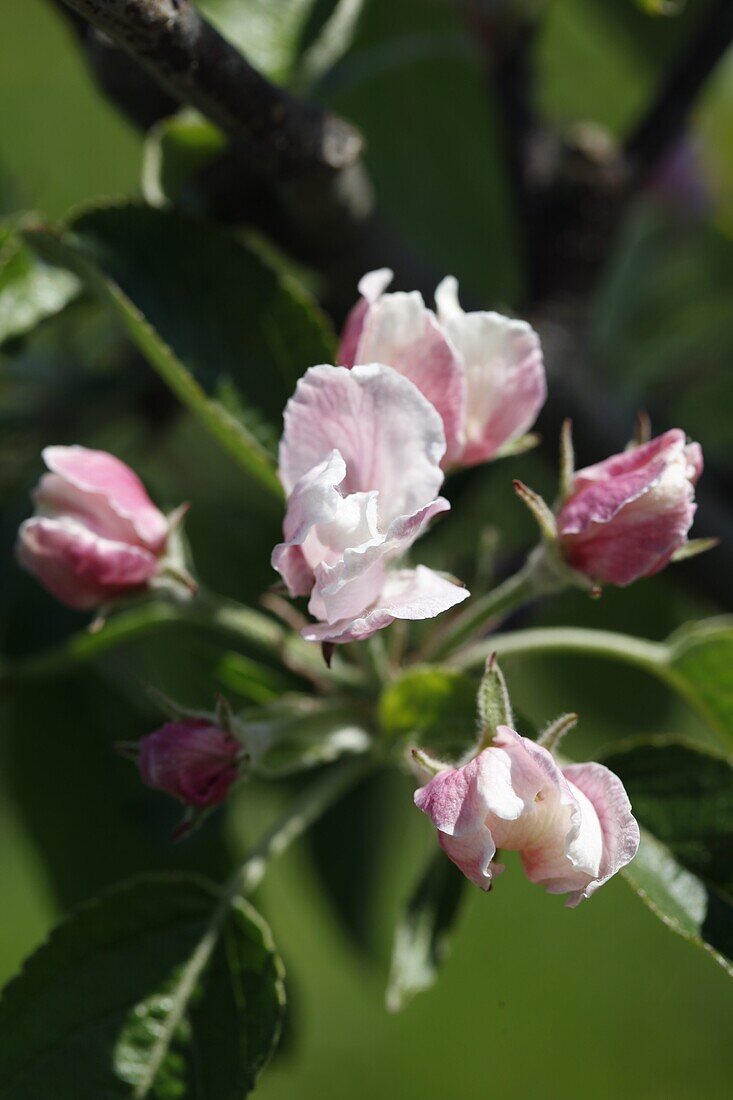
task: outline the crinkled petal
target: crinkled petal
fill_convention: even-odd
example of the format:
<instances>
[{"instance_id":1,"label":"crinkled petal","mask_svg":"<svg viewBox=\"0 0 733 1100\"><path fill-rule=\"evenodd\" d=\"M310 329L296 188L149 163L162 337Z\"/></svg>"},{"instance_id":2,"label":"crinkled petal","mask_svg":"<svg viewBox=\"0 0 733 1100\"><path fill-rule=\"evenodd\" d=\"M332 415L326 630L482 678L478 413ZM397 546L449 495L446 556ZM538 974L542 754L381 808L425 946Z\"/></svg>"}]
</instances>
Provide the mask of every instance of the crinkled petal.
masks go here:
<instances>
[{"instance_id":1,"label":"crinkled petal","mask_svg":"<svg viewBox=\"0 0 733 1100\"><path fill-rule=\"evenodd\" d=\"M140 479L125 463L108 453L74 445L46 447L43 452L44 461L53 476L42 479L36 497L38 505L57 514L71 514L87 523L92 523L97 533L105 537L140 544L157 554L163 549L168 533L168 523L165 516L153 505Z\"/></svg>"},{"instance_id":2,"label":"crinkled petal","mask_svg":"<svg viewBox=\"0 0 733 1100\"><path fill-rule=\"evenodd\" d=\"M22 524L18 535L17 554L20 563L38 579L49 592L62 602L77 610L89 610L102 603L145 585L156 575L159 563L155 555L142 547L129 545L100 537L79 522L69 518L33 517Z\"/></svg>"},{"instance_id":3,"label":"crinkled petal","mask_svg":"<svg viewBox=\"0 0 733 1100\"><path fill-rule=\"evenodd\" d=\"M593 808L600 824L602 839L602 854L597 874L588 884L571 895L567 901L567 906L574 907L584 898L589 897L612 876L634 858L638 850L640 839L639 825L633 815L629 799L621 780L607 768L597 763L586 763L569 766L563 769L564 775L574 787L581 791Z\"/></svg>"},{"instance_id":4,"label":"crinkled petal","mask_svg":"<svg viewBox=\"0 0 733 1100\"><path fill-rule=\"evenodd\" d=\"M380 529L385 529L396 516L409 515L433 501L444 478L439 463L446 449L442 422L436 411L414 385L390 368L373 363L351 369L321 365L308 370L285 409L285 431L280 446L280 477L288 495L302 476L338 450L346 464L346 476L341 486L342 494L378 491Z\"/></svg>"},{"instance_id":5,"label":"crinkled petal","mask_svg":"<svg viewBox=\"0 0 733 1100\"><path fill-rule=\"evenodd\" d=\"M498 454L502 448L525 434L534 423L546 399L546 380L539 337L526 322L511 319L494 312L464 312L458 303L456 279L448 277L437 287L436 298L439 318L453 346L458 350L464 365L466 392L465 446L459 464L466 466L487 461Z\"/></svg>"},{"instance_id":6,"label":"crinkled petal","mask_svg":"<svg viewBox=\"0 0 733 1100\"><path fill-rule=\"evenodd\" d=\"M390 624L396 619L420 620L433 617L447 610L466 599L469 595L467 590L423 566L419 566L414 570L398 570L387 574L385 584L375 607L359 618L341 620L334 623L311 623L300 632L307 640L340 644L364 639Z\"/></svg>"},{"instance_id":7,"label":"crinkled petal","mask_svg":"<svg viewBox=\"0 0 733 1100\"><path fill-rule=\"evenodd\" d=\"M345 479L346 465L338 451L333 451L326 459L307 472L297 483L289 497L284 524L285 541L274 548L271 560L273 567L280 573L288 587L291 597L309 594L313 584L313 569L306 559L302 547L309 533L315 525L331 521L336 515L341 497L336 488Z\"/></svg>"},{"instance_id":8,"label":"crinkled petal","mask_svg":"<svg viewBox=\"0 0 733 1100\"><path fill-rule=\"evenodd\" d=\"M432 312L426 308L420 293L412 292L385 295L369 308L364 318L355 361L359 363L382 363L392 367L415 384L437 410L443 421L446 439L445 465L451 465L463 450L466 412L466 386L462 361Z\"/></svg>"},{"instance_id":9,"label":"crinkled petal","mask_svg":"<svg viewBox=\"0 0 733 1100\"><path fill-rule=\"evenodd\" d=\"M384 588L387 564L401 556L423 532L434 516L449 509L450 505L444 498L438 498L411 516L399 516L390 525L386 533L361 544L346 548L340 558L332 563L324 561L315 568L315 588L310 610L317 617L332 623L342 619L359 617L377 601Z\"/></svg>"}]
</instances>

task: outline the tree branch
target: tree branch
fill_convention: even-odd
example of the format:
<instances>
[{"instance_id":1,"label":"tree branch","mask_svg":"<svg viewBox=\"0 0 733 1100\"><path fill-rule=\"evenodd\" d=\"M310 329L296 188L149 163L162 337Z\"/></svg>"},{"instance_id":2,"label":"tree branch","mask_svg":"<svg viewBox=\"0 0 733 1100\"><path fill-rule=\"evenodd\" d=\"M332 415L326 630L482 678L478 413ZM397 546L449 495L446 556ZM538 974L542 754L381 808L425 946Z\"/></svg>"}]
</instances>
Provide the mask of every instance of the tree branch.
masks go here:
<instances>
[{"instance_id":1,"label":"tree branch","mask_svg":"<svg viewBox=\"0 0 733 1100\"><path fill-rule=\"evenodd\" d=\"M650 172L670 150L683 133L692 107L713 70L733 40L733 3L729 0L712 0L697 32L668 73L654 102L628 139L625 146L625 155L634 173L635 186L642 185Z\"/></svg>"},{"instance_id":2,"label":"tree branch","mask_svg":"<svg viewBox=\"0 0 733 1100\"><path fill-rule=\"evenodd\" d=\"M152 73L176 99L193 105L231 137L248 143L258 174L284 178L307 175L331 175L356 164L362 149L362 138L350 124L310 103L294 98L259 74L227 40L201 16L190 0L65 0L67 6L117 43Z\"/></svg>"}]
</instances>

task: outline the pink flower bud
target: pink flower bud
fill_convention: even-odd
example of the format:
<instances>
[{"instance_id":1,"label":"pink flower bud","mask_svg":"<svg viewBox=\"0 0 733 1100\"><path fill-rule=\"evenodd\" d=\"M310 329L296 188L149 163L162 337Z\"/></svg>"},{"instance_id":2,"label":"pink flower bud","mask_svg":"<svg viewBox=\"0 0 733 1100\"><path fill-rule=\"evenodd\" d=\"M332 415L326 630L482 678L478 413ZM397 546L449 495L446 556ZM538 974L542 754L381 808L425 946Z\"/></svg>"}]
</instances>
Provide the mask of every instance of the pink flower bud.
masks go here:
<instances>
[{"instance_id":1,"label":"pink flower bud","mask_svg":"<svg viewBox=\"0 0 733 1100\"><path fill-rule=\"evenodd\" d=\"M441 415L447 443L442 467L469 466L487 461L511 449L530 430L546 398L546 383L539 338L527 323L487 311L465 313L459 304L457 280L446 277L435 292L437 314L426 307L420 293L384 293L393 275L387 268L365 274L358 286L362 296L349 314L343 331L338 361L349 368L357 364L380 363L391 367L412 381Z\"/></svg>"},{"instance_id":2,"label":"pink flower bud","mask_svg":"<svg viewBox=\"0 0 733 1100\"><path fill-rule=\"evenodd\" d=\"M151 502L140 480L132 470L112 455L78 446L51 446L42 451L49 472L43 476L35 491L36 515L22 524L18 535L17 555L21 565L34 575L47 590L63 603L77 610L88 610L148 585L158 572L161 558L166 551L169 528L168 520Z\"/></svg>"},{"instance_id":3,"label":"pink flower bud","mask_svg":"<svg viewBox=\"0 0 733 1100\"><path fill-rule=\"evenodd\" d=\"M521 736L507 726L499 726L494 743L463 767L442 771L415 793L415 804L433 820L442 849L472 882L488 891L494 875L505 869L493 860L499 848L519 852L529 881L545 886L549 893L568 894L567 906L574 907L635 857L641 835L621 780L602 765L594 763L573 765L560 769L547 749Z\"/></svg>"},{"instance_id":4,"label":"pink flower bud","mask_svg":"<svg viewBox=\"0 0 733 1100\"><path fill-rule=\"evenodd\" d=\"M557 515L557 529L560 547L567 564L597 583L609 583L624 586L641 577L650 576L663 568L686 542L695 512L694 487L703 469L702 451L698 443L687 444L682 430L673 429L651 441L576 472L570 494Z\"/></svg>"},{"instance_id":5,"label":"pink flower bud","mask_svg":"<svg viewBox=\"0 0 733 1100\"><path fill-rule=\"evenodd\" d=\"M189 806L199 809L213 808L223 802L238 773L238 759L242 746L232 735L203 719L183 719L169 723L139 741L138 766L142 780L148 787L165 792Z\"/></svg>"}]
</instances>

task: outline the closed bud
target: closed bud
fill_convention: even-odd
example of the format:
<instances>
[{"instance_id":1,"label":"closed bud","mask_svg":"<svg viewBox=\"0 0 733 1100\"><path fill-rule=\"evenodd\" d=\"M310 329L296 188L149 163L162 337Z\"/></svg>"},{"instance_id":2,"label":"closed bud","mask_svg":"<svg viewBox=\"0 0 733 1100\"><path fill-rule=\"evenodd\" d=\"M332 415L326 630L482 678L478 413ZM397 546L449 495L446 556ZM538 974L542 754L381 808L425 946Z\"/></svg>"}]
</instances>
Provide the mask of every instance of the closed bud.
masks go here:
<instances>
[{"instance_id":1,"label":"closed bud","mask_svg":"<svg viewBox=\"0 0 733 1100\"><path fill-rule=\"evenodd\" d=\"M232 734L202 718L187 718L168 723L156 731L142 738L138 746L137 762L142 780L147 786L166 793L190 807L200 810L210 809L222 803L239 774L243 753L241 744Z\"/></svg>"}]
</instances>

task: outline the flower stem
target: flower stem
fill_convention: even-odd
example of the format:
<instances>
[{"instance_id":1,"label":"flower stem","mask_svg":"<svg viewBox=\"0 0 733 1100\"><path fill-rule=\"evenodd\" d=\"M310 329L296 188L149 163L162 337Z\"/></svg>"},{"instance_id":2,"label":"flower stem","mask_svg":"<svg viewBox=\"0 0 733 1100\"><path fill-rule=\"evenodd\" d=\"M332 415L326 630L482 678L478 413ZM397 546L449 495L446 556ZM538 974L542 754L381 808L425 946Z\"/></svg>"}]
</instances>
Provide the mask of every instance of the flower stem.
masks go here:
<instances>
[{"instance_id":1,"label":"flower stem","mask_svg":"<svg viewBox=\"0 0 733 1100\"><path fill-rule=\"evenodd\" d=\"M448 661L452 666L465 669L483 666L488 656L494 652L503 657L519 655L524 656L549 653L575 653L581 655L603 657L643 668L657 676L668 679L669 647L663 643L657 643L627 635L601 630L567 627L537 628L499 634L487 640L479 642L453 654Z\"/></svg>"},{"instance_id":2,"label":"flower stem","mask_svg":"<svg viewBox=\"0 0 733 1100\"><path fill-rule=\"evenodd\" d=\"M561 590L568 583L561 573L553 569L544 552L544 548L540 546L530 555L522 568L489 593L474 601L470 601L468 607L443 631L434 636L433 644L429 644L424 655L427 659L440 659L444 658L492 621L543 595Z\"/></svg>"}]
</instances>

